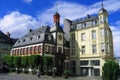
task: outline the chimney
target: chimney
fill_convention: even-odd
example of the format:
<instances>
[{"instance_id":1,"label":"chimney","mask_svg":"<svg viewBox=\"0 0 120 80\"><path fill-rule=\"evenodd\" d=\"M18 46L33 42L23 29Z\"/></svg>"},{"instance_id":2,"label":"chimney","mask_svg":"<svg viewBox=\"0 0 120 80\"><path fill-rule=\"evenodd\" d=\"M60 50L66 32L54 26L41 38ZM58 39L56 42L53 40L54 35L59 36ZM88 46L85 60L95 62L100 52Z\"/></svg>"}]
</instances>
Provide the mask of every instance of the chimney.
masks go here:
<instances>
[{"instance_id":1,"label":"chimney","mask_svg":"<svg viewBox=\"0 0 120 80\"><path fill-rule=\"evenodd\" d=\"M91 15L87 14L87 18L90 18L90 16Z\"/></svg>"},{"instance_id":2,"label":"chimney","mask_svg":"<svg viewBox=\"0 0 120 80\"><path fill-rule=\"evenodd\" d=\"M9 37L10 37L10 33L8 32L5 34Z\"/></svg>"}]
</instances>

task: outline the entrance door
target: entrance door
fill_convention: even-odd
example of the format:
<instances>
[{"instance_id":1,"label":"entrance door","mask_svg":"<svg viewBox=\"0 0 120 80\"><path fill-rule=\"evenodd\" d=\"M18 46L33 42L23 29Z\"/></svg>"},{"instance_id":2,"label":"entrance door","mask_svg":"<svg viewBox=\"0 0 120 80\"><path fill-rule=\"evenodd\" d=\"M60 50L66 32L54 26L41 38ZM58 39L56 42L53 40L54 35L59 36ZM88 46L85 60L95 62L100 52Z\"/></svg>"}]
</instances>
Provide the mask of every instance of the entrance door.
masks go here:
<instances>
[{"instance_id":1,"label":"entrance door","mask_svg":"<svg viewBox=\"0 0 120 80\"><path fill-rule=\"evenodd\" d=\"M88 76L89 72L88 73L89 68L81 68L81 75L84 76Z\"/></svg>"}]
</instances>

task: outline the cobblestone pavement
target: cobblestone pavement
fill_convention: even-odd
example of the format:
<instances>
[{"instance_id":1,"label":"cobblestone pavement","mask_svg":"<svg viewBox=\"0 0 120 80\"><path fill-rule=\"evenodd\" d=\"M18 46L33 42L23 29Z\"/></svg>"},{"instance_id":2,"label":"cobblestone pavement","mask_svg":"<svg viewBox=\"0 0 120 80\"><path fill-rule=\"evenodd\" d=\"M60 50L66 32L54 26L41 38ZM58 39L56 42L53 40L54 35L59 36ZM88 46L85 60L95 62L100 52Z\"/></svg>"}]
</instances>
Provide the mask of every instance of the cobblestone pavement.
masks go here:
<instances>
[{"instance_id":1,"label":"cobblestone pavement","mask_svg":"<svg viewBox=\"0 0 120 80\"><path fill-rule=\"evenodd\" d=\"M28 74L17 74L15 73L3 74L0 73L0 80L102 80L102 78L98 77L70 77L67 79L66 79L62 77L56 77L54 78L50 76L41 76L39 79L36 75ZM120 80L119 78L118 80Z\"/></svg>"}]
</instances>

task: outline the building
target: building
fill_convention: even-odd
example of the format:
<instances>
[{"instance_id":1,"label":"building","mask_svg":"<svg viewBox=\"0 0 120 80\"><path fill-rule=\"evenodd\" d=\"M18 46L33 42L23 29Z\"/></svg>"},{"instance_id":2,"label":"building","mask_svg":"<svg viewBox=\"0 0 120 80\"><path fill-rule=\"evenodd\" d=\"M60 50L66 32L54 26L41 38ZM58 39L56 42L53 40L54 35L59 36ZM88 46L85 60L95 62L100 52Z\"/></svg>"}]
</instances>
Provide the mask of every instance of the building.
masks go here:
<instances>
[{"instance_id":1,"label":"building","mask_svg":"<svg viewBox=\"0 0 120 80\"><path fill-rule=\"evenodd\" d=\"M8 31L7 34L4 34L1 30L0 32L0 70L2 67L2 63L3 61L2 60L3 56L10 55L10 50L11 52L12 47L14 44L16 40L17 39L10 38L10 33Z\"/></svg>"},{"instance_id":2,"label":"building","mask_svg":"<svg viewBox=\"0 0 120 80\"><path fill-rule=\"evenodd\" d=\"M37 54L42 56L49 55L58 55L59 52L61 54L59 55L64 55L64 57L55 57L56 61L55 60L55 64L57 67L57 63L63 63L66 55L68 55L69 51L69 43L64 37L64 32L61 26L60 25L60 17L59 13L56 12L53 17L54 17L54 26L52 27L47 26L43 26L35 30L29 30L29 34L28 32L26 35L19 39L17 41L14 45L11 51L11 55L15 55L13 56L20 55L18 56L30 55ZM57 70L59 70L58 68Z\"/></svg>"},{"instance_id":3,"label":"building","mask_svg":"<svg viewBox=\"0 0 120 80\"><path fill-rule=\"evenodd\" d=\"M94 16L86 15L88 16L80 19L79 19L71 21L72 20L65 19L64 22L65 23L64 25L67 29L68 30L66 35L69 35L70 37L70 55L71 67L71 71L72 75L92 76L102 76L102 67L106 61L110 59L114 59L113 48L113 41L112 32L109 26L108 18L108 14L107 10L103 8L103 5L102 8L99 10L98 15ZM70 34L69 32L70 30Z\"/></svg>"}]
</instances>

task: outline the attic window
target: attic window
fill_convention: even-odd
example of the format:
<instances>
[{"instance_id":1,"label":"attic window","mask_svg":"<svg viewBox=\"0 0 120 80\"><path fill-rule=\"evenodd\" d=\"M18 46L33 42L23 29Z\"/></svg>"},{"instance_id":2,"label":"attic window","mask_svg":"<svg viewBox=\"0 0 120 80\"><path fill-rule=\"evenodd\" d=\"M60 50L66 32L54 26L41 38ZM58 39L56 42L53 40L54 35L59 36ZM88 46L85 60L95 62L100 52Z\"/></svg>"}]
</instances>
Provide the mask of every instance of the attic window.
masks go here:
<instances>
[{"instance_id":1,"label":"attic window","mask_svg":"<svg viewBox=\"0 0 120 80\"><path fill-rule=\"evenodd\" d=\"M40 36L40 34L38 37L39 40Z\"/></svg>"},{"instance_id":2,"label":"attic window","mask_svg":"<svg viewBox=\"0 0 120 80\"><path fill-rule=\"evenodd\" d=\"M34 33L31 34L34 35Z\"/></svg>"},{"instance_id":3,"label":"attic window","mask_svg":"<svg viewBox=\"0 0 120 80\"><path fill-rule=\"evenodd\" d=\"M20 43L20 40L17 42Z\"/></svg>"},{"instance_id":4,"label":"attic window","mask_svg":"<svg viewBox=\"0 0 120 80\"><path fill-rule=\"evenodd\" d=\"M22 41L25 42L25 39Z\"/></svg>"},{"instance_id":5,"label":"attic window","mask_svg":"<svg viewBox=\"0 0 120 80\"><path fill-rule=\"evenodd\" d=\"M38 32L41 33L41 31Z\"/></svg>"},{"instance_id":6,"label":"attic window","mask_svg":"<svg viewBox=\"0 0 120 80\"><path fill-rule=\"evenodd\" d=\"M34 38L32 37L29 39L32 40Z\"/></svg>"}]
</instances>

